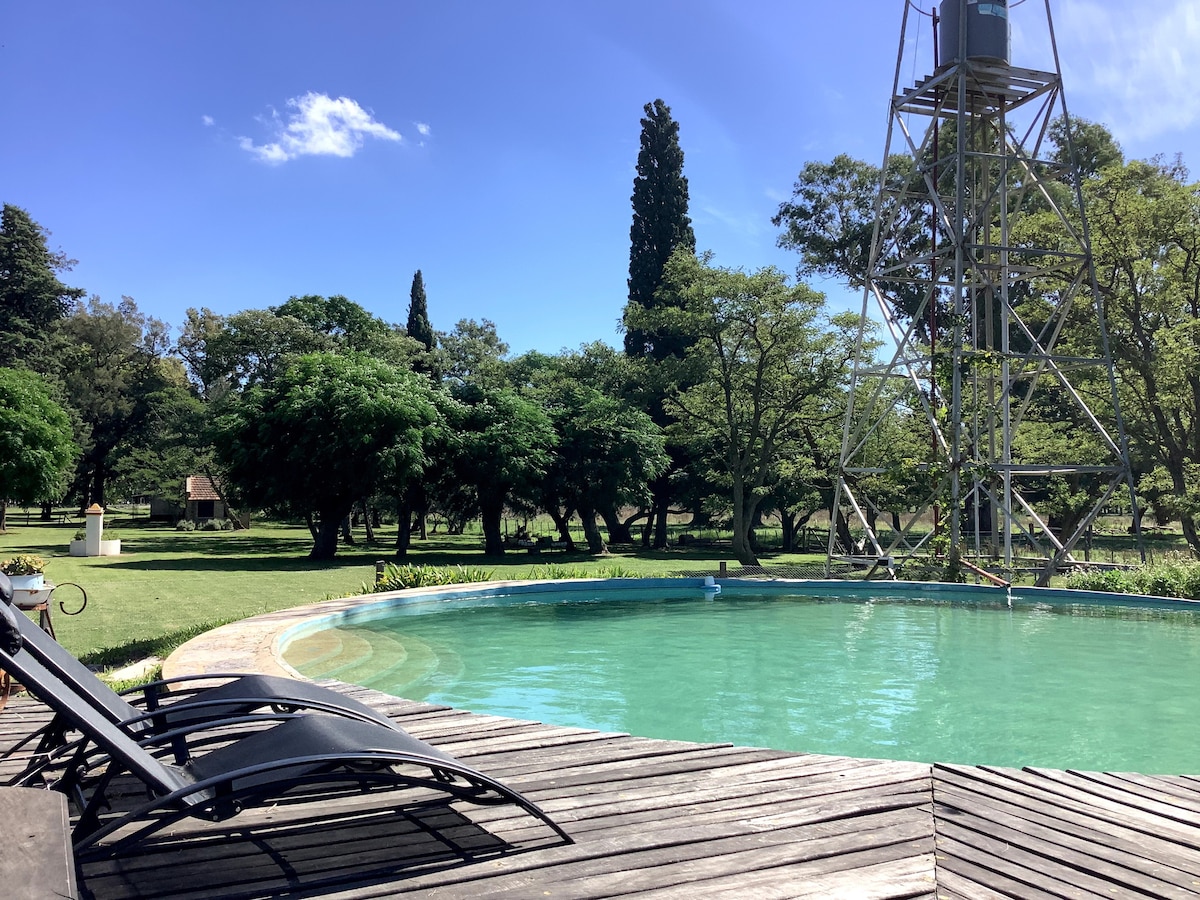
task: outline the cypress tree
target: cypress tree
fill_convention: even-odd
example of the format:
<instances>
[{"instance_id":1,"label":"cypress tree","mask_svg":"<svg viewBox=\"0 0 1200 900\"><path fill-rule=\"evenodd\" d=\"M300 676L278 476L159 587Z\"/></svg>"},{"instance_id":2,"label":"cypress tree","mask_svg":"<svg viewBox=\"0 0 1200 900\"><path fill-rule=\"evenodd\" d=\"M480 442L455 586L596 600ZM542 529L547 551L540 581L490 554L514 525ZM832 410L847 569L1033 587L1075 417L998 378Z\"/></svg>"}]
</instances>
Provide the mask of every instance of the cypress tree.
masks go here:
<instances>
[{"instance_id":1,"label":"cypress tree","mask_svg":"<svg viewBox=\"0 0 1200 900\"><path fill-rule=\"evenodd\" d=\"M662 280L663 269L672 252L681 245L694 253L695 240L688 211L688 182L683 173L683 153L678 140L679 125L672 119L669 108L660 98L644 106L640 146L632 197L633 215L628 286L628 309L634 305L652 308L661 302L654 296ZM686 347L677 336L627 328L624 348L629 356L659 359L681 354Z\"/></svg>"},{"instance_id":2,"label":"cypress tree","mask_svg":"<svg viewBox=\"0 0 1200 900\"><path fill-rule=\"evenodd\" d=\"M0 212L0 333L5 337L0 343L0 367L19 363L37 371L52 369L52 352L47 339L52 326L70 313L86 291L65 286L57 277L56 272L69 270L74 261L50 251L46 244L47 232L21 208L6 203Z\"/></svg>"},{"instance_id":3,"label":"cypress tree","mask_svg":"<svg viewBox=\"0 0 1200 900\"><path fill-rule=\"evenodd\" d=\"M414 275L410 295L410 302L406 326L407 334L422 343L427 351L433 349L435 338L428 316L426 294L421 270L417 270Z\"/></svg>"}]
</instances>

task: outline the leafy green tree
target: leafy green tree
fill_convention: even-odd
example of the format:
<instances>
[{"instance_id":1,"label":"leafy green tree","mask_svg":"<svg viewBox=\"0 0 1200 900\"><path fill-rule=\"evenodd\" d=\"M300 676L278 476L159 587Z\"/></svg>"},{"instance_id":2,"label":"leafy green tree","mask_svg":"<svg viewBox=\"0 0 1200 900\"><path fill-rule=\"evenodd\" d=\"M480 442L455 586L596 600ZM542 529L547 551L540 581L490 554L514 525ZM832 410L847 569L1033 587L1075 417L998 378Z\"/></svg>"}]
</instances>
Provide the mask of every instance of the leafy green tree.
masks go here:
<instances>
[{"instance_id":1,"label":"leafy green tree","mask_svg":"<svg viewBox=\"0 0 1200 900\"><path fill-rule=\"evenodd\" d=\"M660 98L645 105L632 199L633 211L626 317L625 350L631 356L657 359L682 355L686 347L679 336L662 329L647 330L629 321L630 315L638 310L653 309L666 301L659 291L667 261L678 247L694 253L695 239L688 211L688 180L683 174L684 155L679 143L679 126L671 116L670 109Z\"/></svg>"},{"instance_id":2,"label":"leafy green tree","mask_svg":"<svg viewBox=\"0 0 1200 900\"><path fill-rule=\"evenodd\" d=\"M336 343L330 336L315 330L307 323L293 316L281 316L272 310L247 310L226 316L203 309L188 309L178 344L178 351L202 396L210 400L218 399L230 390L238 390L271 381L291 358L311 353L333 351Z\"/></svg>"},{"instance_id":3,"label":"leafy green tree","mask_svg":"<svg viewBox=\"0 0 1200 900\"><path fill-rule=\"evenodd\" d=\"M895 267L901 258L914 256L927 242L929 203L920 201L925 185L916 183L910 160L897 156L888 161L886 182L892 190L877 216L876 207L882 178L879 167L842 154L828 163L810 162L803 167L795 183L792 197L781 205L772 222L783 229L777 241L780 247L796 250L802 259L797 269L798 278L816 276L834 278L856 290L865 288L872 240L877 219L892 224L879 267ZM922 272L911 279L899 278L887 285L896 311L911 316L921 302L924 288L920 283ZM902 201L892 198L897 195L907 198Z\"/></svg>"},{"instance_id":4,"label":"leafy green tree","mask_svg":"<svg viewBox=\"0 0 1200 900\"><path fill-rule=\"evenodd\" d=\"M187 310L177 349L204 398L215 399L232 389L240 389L269 380L292 357L317 352L362 352L407 368L418 347L408 337L344 296L307 295L293 298L274 308L245 310L225 317L207 308Z\"/></svg>"},{"instance_id":5,"label":"leafy green tree","mask_svg":"<svg viewBox=\"0 0 1200 900\"><path fill-rule=\"evenodd\" d=\"M76 490L83 505L93 502L104 505L111 471L122 454L145 440L145 428L156 404L172 385L172 367L164 360L170 345L166 324L140 312L134 300L125 296L116 307L93 297L86 306L78 309L58 326L65 340L62 373L65 393L86 427L80 442L83 448L76 476Z\"/></svg>"},{"instance_id":6,"label":"leafy green tree","mask_svg":"<svg viewBox=\"0 0 1200 900\"><path fill-rule=\"evenodd\" d=\"M507 359L509 345L500 339L494 323L486 319L479 321L464 319L459 321L451 332L441 334L438 341L442 360L439 366L446 380L453 384L472 384L484 387L500 387L508 384Z\"/></svg>"},{"instance_id":7,"label":"leafy green tree","mask_svg":"<svg viewBox=\"0 0 1200 900\"><path fill-rule=\"evenodd\" d=\"M314 539L310 559L330 559L336 555L339 525L361 498L368 497L380 485L399 483L420 473L424 463L423 432L437 421L428 379L363 354L316 353L290 359L270 382L259 384L228 400L215 426L218 458L244 501L258 508L307 516Z\"/></svg>"},{"instance_id":8,"label":"leafy green tree","mask_svg":"<svg viewBox=\"0 0 1200 900\"><path fill-rule=\"evenodd\" d=\"M580 517L590 553L599 554L608 550L596 520L599 513L647 501L650 485L669 465L663 431L649 416L618 397L603 392L578 373L593 367L595 355L564 353L555 358L531 353L513 363L514 371L532 364L537 368L531 373L529 395L546 411L554 425L558 441L550 468L540 485L539 505L546 509L576 510Z\"/></svg>"},{"instance_id":9,"label":"leafy green tree","mask_svg":"<svg viewBox=\"0 0 1200 900\"><path fill-rule=\"evenodd\" d=\"M825 318L823 296L802 285L790 287L784 274L770 267L751 273L711 266L709 254L700 259L682 250L673 255L664 274L665 285L684 303L681 308L649 312L648 326L666 325L688 336L692 347L679 365L690 370L677 381L682 385L666 402L678 419L680 432L718 448L725 476L729 479L734 532L733 550L743 565L758 565L750 533L768 484L776 476L782 449L795 431L809 421L826 421L844 387L853 350L856 317L845 317L832 325Z\"/></svg>"},{"instance_id":10,"label":"leafy green tree","mask_svg":"<svg viewBox=\"0 0 1200 900\"><path fill-rule=\"evenodd\" d=\"M70 419L60 404L55 401L48 386L40 376L27 370L0 368L0 533L6 531L6 511L9 503L29 504L57 499L61 496L78 448L73 439Z\"/></svg>"},{"instance_id":11,"label":"leafy green tree","mask_svg":"<svg viewBox=\"0 0 1200 900\"><path fill-rule=\"evenodd\" d=\"M1178 161L1151 160L1110 166L1084 184L1098 282L1114 360L1117 366L1128 433L1144 469L1160 469L1169 478L1188 544L1200 553L1200 391L1200 187L1190 181L1187 170Z\"/></svg>"},{"instance_id":12,"label":"leafy green tree","mask_svg":"<svg viewBox=\"0 0 1200 900\"><path fill-rule=\"evenodd\" d=\"M464 383L453 391L456 407L448 412L447 443L455 481L473 487L484 533L486 554L502 555L504 550L501 522L506 505L530 501L536 496L538 484L548 471L556 438L552 422L536 403L526 399L510 388L497 388Z\"/></svg>"},{"instance_id":13,"label":"leafy green tree","mask_svg":"<svg viewBox=\"0 0 1200 900\"><path fill-rule=\"evenodd\" d=\"M54 350L49 341L52 326L70 313L86 291L65 286L55 274L70 269L74 262L61 253L50 252L46 243L48 233L21 208L6 203L0 213L0 334L4 338L0 345L0 366L21 365L44 373L55 369Z\"/></svg>"}]
</instances>

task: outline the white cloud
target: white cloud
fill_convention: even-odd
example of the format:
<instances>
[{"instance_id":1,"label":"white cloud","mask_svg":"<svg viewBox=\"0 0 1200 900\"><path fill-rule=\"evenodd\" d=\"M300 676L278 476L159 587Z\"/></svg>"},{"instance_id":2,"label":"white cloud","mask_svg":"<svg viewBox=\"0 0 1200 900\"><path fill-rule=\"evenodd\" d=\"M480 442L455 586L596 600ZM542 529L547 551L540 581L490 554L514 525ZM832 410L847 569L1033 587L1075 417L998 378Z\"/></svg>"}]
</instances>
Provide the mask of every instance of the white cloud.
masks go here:
<instances>
[{"instance_id":1,"label":"white cloud","mask_svg":"<svg viewBox=\"0 0 1200 900\"><path fill-rule=\"evenodd\" d=\"M276 140L259 146L249 137L239 137L239 145L262 161L277 164L306 155L328 155L346 158L351 157L361 148L368 137L397 142L401 141L401 135L375 119L355 101L347 97L331 98L325 94L311 93L286 101L290 110L286 123L274 111L271 122L277 133Z\"/></svg>"},{"instance_id":2,"label":"white cloud","mask_svg":"<svg viewBox=\"0 0 1200 900\"><path fill-rule=\"evenodd\" d=\"M215 121L213 117L208 115L202 115L202 122L206 127L210 127L214 125Z\"/></svg>"},{"instance_id":3,"label":"white cloud","mask_svg":"<svg viewBox=\"0 0 1200 900\"><path fill-rule=\"evenodd\" d=\"M419 134L425 137L431 136L431 127L425 123L415 123L415 126Z\"/></svg>"},{"instance_id":4,"label":"white cloud","mask_svg":"<svg viewBox=\"0 0 1200 900\"><path fill-rule=\"evenodd\" d=\"M1200 13L1195 0L1141 0L1137 3L1112 3L1107 0L1064 0L1061 15L1054 18L1062 52L1068 98L1084 94L1088 108L1098 110L1092 117L1110 126L1119 138L1142 140L1186 128L1200 121L1200 93L1195 90L1194 73L1200 69Z\"/></svg>"}]
</instances>

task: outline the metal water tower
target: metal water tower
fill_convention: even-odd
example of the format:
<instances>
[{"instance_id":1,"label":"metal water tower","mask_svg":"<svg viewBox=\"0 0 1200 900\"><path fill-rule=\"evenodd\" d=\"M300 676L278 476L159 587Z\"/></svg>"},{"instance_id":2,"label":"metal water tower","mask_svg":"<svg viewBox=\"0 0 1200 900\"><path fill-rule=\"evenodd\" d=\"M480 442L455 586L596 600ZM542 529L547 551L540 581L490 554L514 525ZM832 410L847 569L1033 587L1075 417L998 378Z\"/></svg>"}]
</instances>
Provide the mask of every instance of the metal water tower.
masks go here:
<instances>
[{"instance_id":1,"label":"metal water tower","mask_svg":"<svg viewBox=\"0 0 1200 900\"><path fill-rule=\"evenodd\" d=\"M1073 553L1102 510L1121 498L1137 508L1106 328L1094 298L1098 296L1070 127L1052 133L1053 123L1069 123L1049 2L1045 0L1046 52L1053 68L1023 68L1011 63L1009 14L1037 19L1035 4L949 0L926 12L906 0L863 304L860 346L880 315L886 330L885 349L855 365L833 509L864 537L857 547L842 547L832 527L828 553L881 564L952 553L971 567L1037 568L1039 584L1074 559ZM905 86L902 74L911 70L915 83ZM1054 153L1051 135L1067 151ZM920 37L932 51L919 54Z\"/></svg>"}]
</instances>

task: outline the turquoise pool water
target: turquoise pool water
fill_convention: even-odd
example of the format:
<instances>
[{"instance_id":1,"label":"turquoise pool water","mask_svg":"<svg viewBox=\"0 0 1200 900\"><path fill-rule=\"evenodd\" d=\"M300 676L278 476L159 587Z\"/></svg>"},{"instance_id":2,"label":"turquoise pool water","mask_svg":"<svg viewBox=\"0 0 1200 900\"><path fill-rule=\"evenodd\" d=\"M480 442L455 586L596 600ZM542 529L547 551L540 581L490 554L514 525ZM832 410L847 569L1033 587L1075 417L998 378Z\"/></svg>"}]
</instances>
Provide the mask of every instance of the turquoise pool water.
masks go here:
<instances>
[{"instance_id":1,"label":"turquoise pool water","mask_svg":"<svg viewBox=\"0 0 1200 900\"><path fill-rule=\"evenodd\" d=\"M779 594L726 593L707 601L697 589L685 597L601 599L527 599L400 609L388 617L311 635L288 645L287 660L307 675L352 681L396 695L506 716L689 741L715 741L839 755L964 763L1177 773L1200 773L1200 615L1190 610L993 602L913 601L902 599L841 600Z\"/></svg>"}]
</instances>

